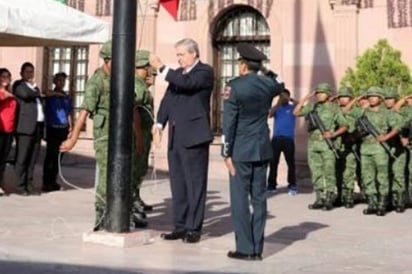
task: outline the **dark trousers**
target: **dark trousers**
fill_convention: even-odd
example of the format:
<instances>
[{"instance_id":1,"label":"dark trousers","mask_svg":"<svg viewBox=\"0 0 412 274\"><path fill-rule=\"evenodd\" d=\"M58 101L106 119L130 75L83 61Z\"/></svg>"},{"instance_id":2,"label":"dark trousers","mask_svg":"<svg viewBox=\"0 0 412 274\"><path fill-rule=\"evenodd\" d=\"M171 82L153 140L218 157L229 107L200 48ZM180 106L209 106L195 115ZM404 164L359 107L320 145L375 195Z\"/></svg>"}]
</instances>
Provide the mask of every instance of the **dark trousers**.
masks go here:
<instances>
[{"instance_id":1,"label":"dark trousers","mask_svg":"<svg viewBox=\"0 0 412 274\"><path fill-rule=\"evenodd\" d=\"M288 180L289 187L296 187L295 162L295 148L294 139L286 137L281 136L273 137L271 141L273 153L273 157L270 162L270 168L268 180L268 185L277 186L277 172L280 156L282 152L283 152L288 168L287 180Z\"/></svg>"},{"instance_id":2,"label":"dark trousers","mask_svg":"<svg viewBox=\"0 0 412 274\"><path fill-rule=\"evenodd\" d=\"M266 190L266 175L268 163L266 160L261 162L234 162L236 172L235 176L230 176L230 190L231 212L235 235L236 243L236 251L246 254L261 254L263 250L264 232L267 214L267 205L265 192ZM251 214L249 206L249 195L251 204L253 209Z\"/></svg>"},{"instance_id":3,"label":"dark trousers","mask_svg":"<svg viewBox=\"0 0 412 274\"><path fill-rule=\"evenodd\" d=\"M200 232L202 228L204 216L206 199L209 155L209 143L196 146L190 148L186 148L180 145L175 142L169 149L168 154L168 159L170 176L173 207L173 215L175 231L193 231Z\"/></svg>"},{"instance_id":4,"label":"dark trousers","mask_svg":"<svg viewBox=\"0 0 412 274\"><path fill-rule=\"evenodd\" d=\"M33 184L32 186L34 169L36 163L40 148L41 139L43 135L43 123L38 122L36 128L34 135L16 134L16 158L15 169L17 180L17 187L19 191L33 191Z\"/></svg>"},{"instance_id":5,"label":"dark trousers","mask_svg":"<svg viewBox=\"0 0 412 274\"><path fill-rule=\"evenodd\" d=\"M68 133L68 128L61 128L47 127L46 134L47 147L43 165L43 188L47 189L57 185L58 161L59 152L59 148L63 141L66 140Z\"/></svg>"},{"instance_id":6,"label":"dark trousers","mask_svg":"<svg viewBox=\"0 0 412 274\"><path fill-rule=\"evenodd\" d=\"M8 156L10 152L13 139L13 133L0 132L0 187L3 181L3 177Z\"/></svg>"}]
</instances>

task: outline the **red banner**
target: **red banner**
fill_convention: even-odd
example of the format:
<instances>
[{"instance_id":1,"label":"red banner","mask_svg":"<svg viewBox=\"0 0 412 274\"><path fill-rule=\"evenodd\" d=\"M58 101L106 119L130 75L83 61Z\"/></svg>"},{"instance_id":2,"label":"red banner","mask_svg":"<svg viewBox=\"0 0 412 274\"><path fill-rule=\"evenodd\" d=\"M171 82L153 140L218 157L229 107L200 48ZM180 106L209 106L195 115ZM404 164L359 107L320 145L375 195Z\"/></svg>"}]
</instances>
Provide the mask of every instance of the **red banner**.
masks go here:
<instances>
[{"instance_id":1,"label":"red banner","mask_svg":"<svg viewBox=\"0 0 412 274\"><path fill-rule=\"evenodd\" d=\"M174 19L175 20L177 20L178 16L179 0L160 0L160 5L163 6Z\"/></svg>"}]
</instances>

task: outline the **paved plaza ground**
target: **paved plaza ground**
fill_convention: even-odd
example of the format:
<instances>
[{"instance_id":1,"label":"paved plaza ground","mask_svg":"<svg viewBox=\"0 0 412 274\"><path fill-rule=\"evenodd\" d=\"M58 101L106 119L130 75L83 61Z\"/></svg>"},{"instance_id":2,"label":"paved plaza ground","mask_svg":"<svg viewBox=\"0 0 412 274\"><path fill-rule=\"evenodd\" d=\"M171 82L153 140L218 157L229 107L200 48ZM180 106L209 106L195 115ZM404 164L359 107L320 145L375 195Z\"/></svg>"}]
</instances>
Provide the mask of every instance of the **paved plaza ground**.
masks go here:
<instances>
[{"instance_id":1,"label":"paved plaza ground","mask_svg":"<svg viewBox=\"0 0 412 274\"><path fill-rule=\"evenodd\" d=\"M87 190L78 190L65 186L65 190L42 195L25 197L14 195L0 198L0 274L19 273L35 274L56 273L99 273L103 274L146 273L164 274L169 273L296 273L412 273L409 262L412 251L412 208L403 214L389 213L384 217L362 215L363 204L356 205L354 209L337 208L329 212L308 210L307 205L313 200L307 168L298 164L299 194L293 197L287 195L285 182L286 172L283 160L280 169L281 191L268 197L269 216L267 221L264 256L264 260L260 262L247 262L228 259L225 254L235 246L231 223L227 175L216 148L212 148L208 192L207 209L202 240L197 244L186 244L180 241L168 242L159 238L160 233L171 230L171 204L169 184L166 171L158 170L157 180L153 180L150 173L144 184L142 194L145 201L156 206L149 216L150 228L141 232L146 241L144 245L127 248L110 247L82 242L82 235L91 229L94 219L93 205L94 163L90 140L83 140L70 155L64 159L62 171L68 181ZM14 181L12 169L9 165L6 174L9 189ZM157 166L164 167L165 155L157 155ZM41 165L36 168L36 184L40 185Z\"/></svg>"}]
</instances>

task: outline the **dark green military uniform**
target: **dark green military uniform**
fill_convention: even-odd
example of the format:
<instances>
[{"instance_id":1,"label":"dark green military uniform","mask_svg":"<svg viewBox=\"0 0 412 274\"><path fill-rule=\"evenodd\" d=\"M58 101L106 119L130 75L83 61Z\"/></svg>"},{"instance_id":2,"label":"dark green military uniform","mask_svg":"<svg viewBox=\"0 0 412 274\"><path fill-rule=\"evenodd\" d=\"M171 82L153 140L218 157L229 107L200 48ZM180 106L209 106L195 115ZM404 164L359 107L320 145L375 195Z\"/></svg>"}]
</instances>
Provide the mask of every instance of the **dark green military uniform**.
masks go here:
<instances>
[{"instance_id":1,"label":"dark green military uniform","mask_svg":"<svg viewBox=\"0 0 412 274\"><path fill-rule=\"evenodd\" d=\"M389 140L388 143L390 146L392 151L397 158L389 157L389 178L391 198L392 205L399 214L405 210L406 182L405 173L407 156L406 149L401 143L399 134ZM384 88L385 95L385 99L400 99L396 89L392 88ZM402 126L406 124L407 121L405 117L392 110L390 111L393 112L393 116L399 120Z\"/></svg>"},{"instance_id":2,"label":"dark green military uniform","mask_svg":"<svg viewBox=\"0 0 412 274\"><path fill-rule=\"evenodd\" d=\"M308 161L311 173L312 181L316 195L316 200L309 208L314 209L323 208L327 210L331 209L337 193L337 187L335 167L336 167L336 158L334 153L328 146L319 128L313 128L309 125L309 127ZM307 116L310 112L315 111L318 113L319 117L325 126L326 131L333 132L339 127L348 125L339 106L331 102L327 101L323 103L318 102L310 104L304 106L300 113L300 116ZM332 89L328 83L321 83L315 89L316 93L325 93L330 96L332 93Z\"/></svg>"},{"instance_id":3,"label":"dark green military uniform","mask_svg":"<svg viewBox=\"0 0 412 274\"><path fill-rule=\"evenodd\" d=\"M368 200L368 208L364 210L364 214L372 214L385 215L388 195L389 193L389 177L388 172L389 156L383 147L372 134L368 134L362 138L362 140L360 153L362 166L361 170L362 176L362 181L365 188L365 193ZM387 134L391 128L400 129L400 120L396 118L393 112L389 110L381 103L378 110L375 111L370 108L366 108L363 113L374 127L380 134ZM384 97L382 89L378 87L372 87L368 89L367 95L368 97L377 96L384 100Z\"/></svg>"},{"instance_id":4,"label":"dark green military uniform","mask_svg":"<svg viewBox=\"0 0 412 274\"><path fill-rule=\"evenodd\" d=\"M222 95L224 101L223 124L223 142L222 153L223 157L232 159L236 172L235 176L230 175L230 190L231 212L236 242L236 252L228 252L228 257L238 259L260 259L263 250L264 230L267 212L265 191L267 166L272 154L267 118L268 112L271 107L273 97L283 91L283 85L275 80L265 76L258 75L249 68L249 72L234 79L228 83ZM246 64L255 63L259 64L266 57L249 44L239 44L238 50L241 57L241 66ZM251 214L249 207L249 195L253 210Z\"/></svg>"},{"instance_id":5,"label":"dark green military uniform","mask_svg":"<svg viewBox=\"0 0 412 274\"><path fill-rule=\"evenodd\" d=\"M93 131L94 145L99 173L98 183L96 189L96 200L95 204L96 210L96 225L101 227L103 223L101 219L106 205L107 164L108 152L109 107L110 99L110 76L105 72L103 68L99 68L87 82L85 89L84 98L81 108L86 110L90 113L93 120ZM100 57L104 59L111 59L111 42L107 42L103 46L100 52Z\"/></svg>"},{"instance_id":6,"label":"dark green military uniform","mask_svg":"<svg viewBox=\"0 0 412 274\"><path fill-rule=\"evenodd\" d=\"M338 188L342 205L343 205L347 208L352 208L354 205L354 191L356 172L356 168L357 164L355 154L357 155L356 139L355 128L355 118L350 111L346 114L343 115L347 121L348 125L348 130L338 138L341 144L340 149L340 158L336 161L337 183ZM345 97L352 98L352 91L346 87L341 87L338 92L338 98Z\"/></svg>"}]
</instances>

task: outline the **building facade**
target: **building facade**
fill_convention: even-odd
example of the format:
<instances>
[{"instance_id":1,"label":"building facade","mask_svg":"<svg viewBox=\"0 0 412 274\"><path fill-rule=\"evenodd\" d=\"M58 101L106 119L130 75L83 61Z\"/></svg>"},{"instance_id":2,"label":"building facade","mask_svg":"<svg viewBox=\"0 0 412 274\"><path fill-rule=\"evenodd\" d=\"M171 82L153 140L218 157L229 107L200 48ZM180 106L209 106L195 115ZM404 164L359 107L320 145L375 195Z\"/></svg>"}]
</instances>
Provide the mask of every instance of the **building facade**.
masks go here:
<instances>
[{"instance_id":1,"label":"building facade","mask_svg":"<svg viewBox=\"0 0 412 274\"><path fill-rule=\"evenodd\" d=\"M199 42L202 60L212 65L215 69L216 81L212 101L211 126L217 137L221 133L221 116L223 111L220 93L226 81L237 75L237 54L235 49L237 42L251 42L268 55L269 59L265 65L278 73L291 91L293 97L299 99L309 92L320 81L327 81L336 87L348 67L355 65L357 56L373 45L380 39L387 39L392 46L402 52L403 61L412 66L412 0L238 0L200 0L152 1L138 1L137 47L151 50L160 56L164 63L176 68L177 64L173 48L175 42L186 37L191 37ZM74 100L75 108L81 104L86 80L101 63L98 57L99 45L92 45L88 47L53 48L0 48L0 64L12 71L14 78L18 78L19 68L24 61L32 61L37 69L36 76L43 89L51 88L51 75L58 71L64 71L70 75L69 88ZM67 4L111 23L113 11L113 0L59 0ZM299 121L297 131L297 158L305 158L306 134L303 121ZM153 91L155 99L155 107L158 107L167 84L159 78ZM90 130L86 130L85 136L90 136Z\"/></svg>"}]
</instances>

